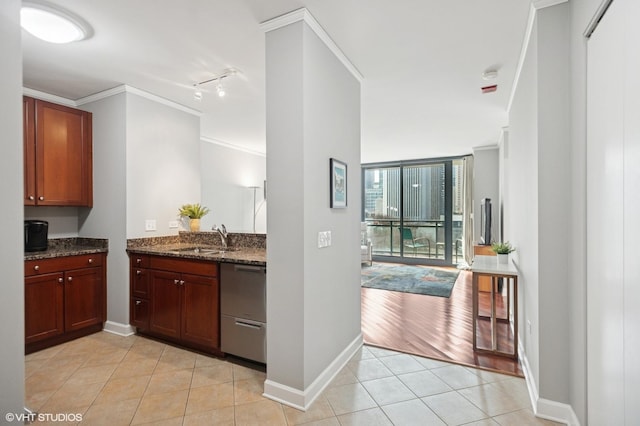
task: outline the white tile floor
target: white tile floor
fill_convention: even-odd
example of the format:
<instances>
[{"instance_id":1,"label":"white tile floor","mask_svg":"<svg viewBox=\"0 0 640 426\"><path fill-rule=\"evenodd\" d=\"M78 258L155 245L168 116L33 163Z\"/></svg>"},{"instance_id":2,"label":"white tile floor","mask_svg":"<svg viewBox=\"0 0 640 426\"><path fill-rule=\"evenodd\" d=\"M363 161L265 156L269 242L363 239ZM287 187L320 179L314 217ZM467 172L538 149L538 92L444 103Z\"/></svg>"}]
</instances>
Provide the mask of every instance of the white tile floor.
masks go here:
<instances>
[{"instance_id":1,"label":"white tile floor","mask_svg":"<svg viewBox=\"0 0 640 426\"><path fill-rule=\"evenodd\" d=\"M165 425L365 425L551 425L555 423L536 418L532 412L524 379L367 346L361 349L305 413L261 397L265 373L225 360L208 357L137 336L121 337L102 332L26 356L26 399L28 408L41 413L76 413L84 415L82 425L119 425L142 424Z\"/></svg>"}]
</instances>

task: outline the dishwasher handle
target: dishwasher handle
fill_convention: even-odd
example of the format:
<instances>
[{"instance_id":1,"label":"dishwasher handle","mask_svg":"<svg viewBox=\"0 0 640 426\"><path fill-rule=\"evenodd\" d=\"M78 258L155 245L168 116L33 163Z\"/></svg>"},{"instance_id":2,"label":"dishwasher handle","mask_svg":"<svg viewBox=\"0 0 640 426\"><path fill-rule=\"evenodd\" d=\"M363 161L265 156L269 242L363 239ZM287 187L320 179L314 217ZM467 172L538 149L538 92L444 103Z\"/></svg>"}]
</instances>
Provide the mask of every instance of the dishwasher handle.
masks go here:
<instances>
[{"instance_id":1,"label":"dishwasher handle","mask_svg":"<svg viewBox=\"0 0 640 426\"><path fill-rule=\"evenodd\" d=\"M265 268L261 266L241 265L234 265L234 271L250 272L257 273L266 273L266 269Z\"/></svg>"},{"instance_id":2,"label":"dishwasher handle","mask_svg":"<svg viewBox=\"0 0 640 426\"><path fill-rule=\"evenodd\" d=\"M240 320L241 319L235 319L235 325L249 328L258 330L262 328L262 323L252 321L244 319Z\"/></svg>"}]
</instances>

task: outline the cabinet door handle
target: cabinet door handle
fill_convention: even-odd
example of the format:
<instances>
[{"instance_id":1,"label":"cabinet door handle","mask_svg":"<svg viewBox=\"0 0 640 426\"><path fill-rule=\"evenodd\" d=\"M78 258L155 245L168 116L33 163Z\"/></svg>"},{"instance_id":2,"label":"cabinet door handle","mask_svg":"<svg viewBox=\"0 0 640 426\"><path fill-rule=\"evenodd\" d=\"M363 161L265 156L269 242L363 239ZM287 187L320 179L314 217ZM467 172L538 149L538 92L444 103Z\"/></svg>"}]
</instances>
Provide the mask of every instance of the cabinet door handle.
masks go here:
<instances>
[{"instance_id":1,"label":"cabinet door handle","mask_svg":"<svg viewBox=\"0 0 640 426\"><path fill-rule=\"evenodd\" d=\"M35 200L35 197L32 195L27 198L31 201Z\"/></svg>"},{"instance_id":2,"label":"cabinet door handle","mask_svg":"<svg viewBox=\"0 0 640 426\"><path fill-rule=\"evenodd\" d=\"M39 271L40 268L39 265L35 265L34 268L35 271Z\"/></svg>"},{"instance_id":3,"label":"cabinet door handle","mask_svg":"<svg viewBox=\"0 0 640 426\"><path fill-rule=\"evenodd\" d=\"M142 302L140 300L136 300L135 304L138 305L140 305Z\"/></svg>"},{"instance_id":4,"label":"cabinet door handle","mask_svg":"<svg viewBox=\"0 0 640 426\"><path fill-rule=\"evenodd\" d=\"M143 261L142 260L141 258L137 258L136 261L137 264L139 264Z\"/></svg>"},{"instance_id":5,"label":"cabinet door handle","mask_svg":"<svg viewBox=\"0 0 640 426\"><path fill-rule=\"evenodd\" d=\"M180 280L179 284L180 282L180 285L184 285L185 281L184 280Z\"/></svg>"},{"instance_id":6,"label":"cabinet door handle","mask_svg":"<svg viewBox=\"0 0 640 426\"><path fill-rule=\"evenodd\" d=\"M44 201L44 197L42 196L40 196L39 199L40 201Z\"/></svg>"},{"instance_id":7,"label":"cabinet door handle","mask_svg":"<svg viewBox=\"0 0 640 426\"><path fill-rule=\"evenodd\" d=\"M142 273L142 271L141 270L137 270L136 273L137 275L141 275Z\"/></svg>"},{"instance_id":8,"label":"cabinet door handle","mask_svg":"<svg viewBox=\"0 0 640 426\"><path fill-rule=\"evenodd\" d=\"M88 263L91 264L93 263L93 259L91 257L89 260L88 258Z\"/></svg>"},{"instance_id":9,"label":"cabinet door handle","mask_svg":"<svg viewBox=\"0 0 640 426\"><path fill-rule=\"evenodd\" d=\"M175 279L174 282L175 285L178 285L179 284L179 280L177 279Z\"/></svg>"},{"instance_id":10,"label":"cabinet door handle","mask_svg":"<svg viewBox=\"0 0 640 426\"><path fill-rule=\"evenodd\" d=\"M61 276L59 279L58 277L58 282L61 283L63 282L63 278Z\"/></svg>"},{"instance_id":11,"label":"cabinet door handle","mask_svg":"<svg viewBox=\"0 0 640 426\"><path fill-rule=\"evenodd\" d=\"M67 280L69 281L67 282L72 282L73 279L70 275Z\"/></svg>"}]
</instances>

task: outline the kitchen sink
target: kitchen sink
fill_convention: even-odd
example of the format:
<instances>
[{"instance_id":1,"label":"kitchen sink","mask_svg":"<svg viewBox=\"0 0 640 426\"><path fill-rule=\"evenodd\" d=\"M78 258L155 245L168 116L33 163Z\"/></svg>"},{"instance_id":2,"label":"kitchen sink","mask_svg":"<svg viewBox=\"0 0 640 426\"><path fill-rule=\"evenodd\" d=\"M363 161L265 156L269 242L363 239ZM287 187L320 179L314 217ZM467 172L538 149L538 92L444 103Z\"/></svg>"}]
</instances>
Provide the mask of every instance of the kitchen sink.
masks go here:
<instances>
[{"instance_id":1,"label":"kitchen sink","mask_svg":"<svg viewBox=\"0 0 640 426\"><path fill-rule=\"evenodd\" d=\"M192 247L185 247L187 248L182 248L170 250L170 252L179 254L183 253L187 254L188 253L205 255L222 254L229 252L239 251L239 248L228 248L224 249L214 248Z\"/></svg>"}]
</instances>

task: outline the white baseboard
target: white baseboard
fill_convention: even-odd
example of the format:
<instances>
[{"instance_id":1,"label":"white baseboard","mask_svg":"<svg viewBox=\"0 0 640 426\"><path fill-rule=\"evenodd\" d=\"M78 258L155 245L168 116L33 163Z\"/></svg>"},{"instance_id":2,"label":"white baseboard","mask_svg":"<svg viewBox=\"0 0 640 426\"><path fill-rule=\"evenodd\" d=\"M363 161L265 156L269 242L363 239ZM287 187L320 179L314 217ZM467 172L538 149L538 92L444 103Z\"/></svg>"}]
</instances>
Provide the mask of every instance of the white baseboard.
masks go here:
<instances>
[{"instance_id":1,"label":"white baseboard","mask_svg":"<svg viewBox=\"0 0 640 426\"><path fill-rule=\"evenodd\" d=\"M557 422L566 424L570 426L580 426L580 423L571 405L542 398L540 398L536 384L532 376L529 362L521 342L519 342L519 355L522 365L534 415L537 417Z\"/></svg>"},{"instance_id":2,"label":"white baseboard","mask_svg":"<svg viewBox=\"0 0 640 426\"><path fill-rule=\"evenodd\" d=\"M106 321L102 330L108 332L118 335L123 336L129 336L135 334L135 328L128 324L123 324L111 321Z\"/></svg>"},{"instance_id":3,"label":"white baseboard","mask_svg":"<svg viewBox=\"0 0 640 426\"><path fill-rule=\"evenodd\" d=\"M309 408L316 399L342 369L363 344L363 337L361 332L328 366L304 391L290 387L268 379L265 382L263 396L300 410L305 411Z\"/></svg>"}]
</instances>

